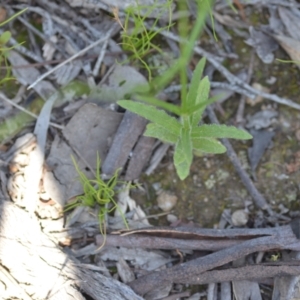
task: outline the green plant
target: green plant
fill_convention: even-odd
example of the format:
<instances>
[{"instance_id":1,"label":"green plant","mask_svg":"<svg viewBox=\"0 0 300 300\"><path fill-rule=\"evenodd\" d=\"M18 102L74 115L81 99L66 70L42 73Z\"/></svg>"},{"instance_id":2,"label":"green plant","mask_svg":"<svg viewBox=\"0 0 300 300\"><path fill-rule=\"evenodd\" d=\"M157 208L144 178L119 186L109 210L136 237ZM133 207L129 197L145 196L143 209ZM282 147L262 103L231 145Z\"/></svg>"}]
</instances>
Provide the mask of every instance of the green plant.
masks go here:
<instances>
[{"instance_id":1,"label":"green plant","mask_svg":"<svg viewBox=\"0 0 300 300\"><path fill-rule=\"evenodd\" d=\"M184 102L184 113L182 113L179 120L176 119L165 112L147 104L126 100L117 101L119 105L151 121L152 122L148 124L144 136L154 137L164 142L170 143L175 145L174 160L174 164L176 168L178 176L183 180L188 176L193 157L193 150L209 153L226 153L226 149L216 138L222 138L249 139L253 137L247 132L231 126L211 124L212 125L202 125L198 126L205 108L210 103L209 99L210 82L206 76L200 81L206 60L202 57L196 68L191 83L189 91L186 98L181 100Z\"/></svg>"},{"instance_id":2,"label":"green plant","mask_svg":"<svg viewBox=\"0 0 300 300\"><path fill-rule=\"evenodd\" d=\"M253 137L245 131L223 125L207 125L197 126L206 107L216 99L209 99L210 84L209 80L206 76L201 80L202 75L205 64L205 58L201 59L196 68L188 91L186 66L190 59L193 52L193 47L204 25L206 15L210 13L211 5L209 0L205 1L203 6L203 0L197 0L198 6L198 16L190 34L187 31L189 20L184 17L179 21L178 30L182 41L180 45L181 55L177 61L172 67L161 76L154 78L150 85L150 89L145 92L141 92L144 87L139 87L135 92L139 100L155 106L151 106L146 104L130 100L121 100L117 103L124 108L133 112L145 118L150 121L144 134L175 145L174 162L178 176L183 180L188 176L193 157L193 150L209 153L222 153L227 150L220 142L215 139L220 138L249 139ZM181 107L161 101L153 96L165 87L178 73L181 85ZM179 1L179 10L186 11L186 5L185 1ZM179 120L171 116L164 111L155 108L160 107L178 116Z\"/></svg>"},{"instance_id":3,"label":"green plant","mask_svg":"<svg viewBox=\"0 0 300 300\"><path fill-rule=\"evenodd\" d=\"M8 53L9 55L9 51L14 47L6 47L6 45L11 37L11 33L8 31L4 31L0 36L0 63L1 65L3 61L5 63L6 69L7 70L5 76L0 81L0 85L4 83L5 81L13 79L10 76L10 69L8 65L7 58ZM4 22L0 23L0 27L4 26L6 24L27 10L25 9L24 9L19 12L15 14Z\"/></svg>"},{"instance_id":4,"label":"green plant","mask_svg":"<svg viewBox=\"0 0 300 300\"><path fill-rule=\"evenodd\" d=\"M153 43L153 39L162 31L171 27L171 15L172 11L171 7L174 0L168 0L164 3L160 4L156 1L151 5L140 5L136 0L136 5L128 7L125 12L125 19L123 24L119 18L117 9L114 9L114 17L123 29L121 36L122 40L121 44L123 49L131 54L127 60L133 62L137 61L141 63L142 67L147 70L149 81L152 81L152 72L151 68L144 58L148 54L153 51L163 53L159 46ZM167 11L169 14L169 21L167 26L157 29L156 26L161 16L166 14ZM146 26L145 20L155 13L155 18L150 27Z\"/></svg>"},{"instance_id":5,"label":"green plant","mask_svg":"<svg viewBox=\"0 0 300 300\"><path fill-rule=\"evenodd\" d=\"M118 205L114 199L116 185L118 184L118 169L110 179L106 183L101 177L100 172L100 168L101 162L99 156L97 156L96 177L95 179L88 179L84 173L80 169L72 155L72 160L76 170L79 175L79 179L82 185L83 189L83 195L77 196L75 200L70 203L66 204L64 211L66 212L75 208L79 206L83 206L98 209L98 216L100 232L104 236L104 240L103 244L100 248L104 245L105 241L106 233L106 216L110 213L116 209L118 209L125 225L127 229L128 227L127 222L123 214L119 209Z\"/></svg>"}]
</instances>

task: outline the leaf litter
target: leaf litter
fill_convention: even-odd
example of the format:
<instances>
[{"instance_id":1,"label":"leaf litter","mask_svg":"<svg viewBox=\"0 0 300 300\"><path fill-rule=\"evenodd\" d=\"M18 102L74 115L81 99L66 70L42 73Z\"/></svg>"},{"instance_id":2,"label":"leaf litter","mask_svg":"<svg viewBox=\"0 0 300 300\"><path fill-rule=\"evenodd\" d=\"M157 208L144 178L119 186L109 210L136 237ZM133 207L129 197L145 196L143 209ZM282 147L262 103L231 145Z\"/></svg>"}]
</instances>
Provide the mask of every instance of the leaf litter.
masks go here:
<instances>
[{"instance_id":1,"label":"leaf litter","mask_svg":"<svg viewBox=\"0 0 300 300\"><path fill-rule=\"evenodd\" d=\"M82 188L76 179L76 174L70 155L75 156L81 169L89 178L93 178L93 172L98 152L103 162L103 173L109 175L119 167L123 168L122 175L127 181L139 179L136 185L143 183L148 190L148 203L151 195L151 181L161 181L164 193L172 189L178 199L177 204L167 205L184 224L184 205L190 209L189 218L204 226L211 226L235 195L241 204L233 206L236 213L247 204L248 219L245 226L250 227L261 222L259 226L281 225L286 223L297 199L298 157L294 131L299 130L297 118L282 106L270 111L259 108L257 103L253 109L247 108L254 116L247 124L254 136L252 149L244 143L244 149L249 149L252 175L257 177L257 186L269 200L272 210L277 211L279 198L277 184L284 191L287 208L281 214L267 215L261 219L262 210L256 209L241 186L231 186L229 180L236 182L238 177L231 176L221 182L216 171L229 168L223 157L223 163L215 156L201 157L192 167L191 181L187 180L185 186L178 182L170 161L170 146L157 143L155 139L141 136L146 123L134 115L118 111L111 101L122 99L138 84L147 82L139 69L115 64L115 58L127 57L118 44L117 36L118 28L112 30L108 36L99 24L99 12L103 17L103 28L110 28L116 22L108 17L105 11L111 11L111 6L105 1L67 1L60 6L53 2L40 1L39 7L29 7L29 14L21 18L35 18L32 13L37 13L42 23L42 43L37 43L41 50L29 50L23 45L17 45L15 32L10 43L17 46L9 57L18 85L25 86L33 84L42 74L39 70L50 71L49 75L33 87L37 95L46 101L30 120L20 122L16 130L6 131L5 144L10 150L1 153L1 159L9 165L7 189L12 200L18 205L38 214L42 227L58 243L81 260L81 264L92 268L93 260L91 256L103 242L98 232L97 211L82 208L64 230L63 227L63 208L66 202L82 192ZM108 245L117 236L110 231L125 228L117 212L115 216L108 216L108 231L106 245L94 260L107 268L103 273L113 272L137 292L136 275L152 276L146 271L155 270L162 275L161 288L157 295L146 293L145 299L157 299L181 292L176 275L170 273L170 283L164 275L179 262L192 260L199 250L194 250L194 254L178 244L187 238L179 235L178 239L167 251L150 250L156 244L155 235L150 235L146 251L137 240L131 240L131 249L121 246L120 240L113 246ZM261 2L270 12L269 24L260 28L256 26L250 29L251 37L247 31L251 27L236 17L230 9L216 5L214 13L215 21L222 23L224 27L215 27L218 33L233 27L235 32L242 33L244 41L252 37L251 45L263 62L271 65L278 64L273 59L286 51L284 59L297 65L299 36L297 28L299 13L288 0L290 7L276 3L272 8ZM136 197L130 195L133 191L127 185L120 188L118 204L132 229L150 226L147 215L160 210L154 204L148 205L145 190L141 189L134 192ZM271 85L272 94L267 90L261 91L239 83L233 65L232 74L220 67L219 72L225 76L238 93L248 95L260 95L263 103L268 103L266 99L298 108L297 104L276 95L276 87ZM258 277L254 277L258 283L246 281L238 283L232 270L226 270L233 283L233 293L238 300L246 295L258 300L261 295ZM216 55L207 55L207 59L217 68L220 58L242 56L235 47L229 47L228 40L221 39L225 50L216 49ZM282 292L288 300L296 286L286 277L275 280L273 300ZM4 89L3 96L8 100L1 105L1 113L6 122L18 112L12 105L17 102L23 106L29 93L24 93L22 101L13 101L11 97L6 97ZM294 81L285 71L272 72L263 64L262 69L282 83L279 90L286 98L285 82ZM287 255L268 273L294 275L294 282L297 278L283 263L295 258ZM87 82L87 87L76 93L61 89L61 85L69 83L76 79ZM249 17L256 4L249 1L238 8ZM219 242L228 241L224 249L234 250L229 228ZM218 197L217 190L227 202L220 211L219 204L211 199L211 193ZM77 53L104 37L105 42L83 52L82 56L76 57ZM4 6L10 13L24 7L23 3ZM217 284L210 284L204 296L212 297ZM275 117L280 128L277 134L269 130ZM116 2L121 17L128 1ZM153 179L140 176L147 166L149 175L156 168ZM209 179L213 184L208 194L203 182ZM161 243L172 240L164 235L171 230L164 228ZM231 99L221 104L226 114ZM180 280L182 284L198 284L195 280ZM210 201L216 214L213 218L208 209ZM62 63L60 67L53 71L52 61ZM269 85L258 74L253 73L263 85ZM289 63L295 78L299 78L298 71ZM62 64L70 55L74 57L70 64ZM256 252L261 246L259 240L254 240ZM185 229L188 236L192 235L193 226ZM252 231L241 229L240 234L246 236ZM209 283L206 274L202 273L203 283ZM221 276L215 275L215 283L223 281ZM202 220L197 218L197 211L203 211ZM195 50L197 54L206 52L197 46ZM282 143L282 152L273 149ZM232 222L225 223L224 229L232 227ZM272 149L267 149L273 138L274 145ZM155 158L151 153L156 153L158 160L152 165ZM255 225L258 237L262 230ZM292 159L291 164L284 164L287 158ZM272 177L274 182L269 183L265 178ZM50 220L59 226L49 226ZM282 285L288 286L288 291L283 291ZM25 106L25 113L30 113L30 109ZM68 12L68 21L62 16ZM274 25L276 17L281 24ZM146 201L138 200L141 194ZM241 269L243 275L249 271ZM98 60L98 67L92 66ZM116 266L119 271L111 271ZM276 50L279 44L282 50ZM4 189L1 193L6 198ZM206 257L213 261L214 257Z\"/></svg>"}]
</instances>

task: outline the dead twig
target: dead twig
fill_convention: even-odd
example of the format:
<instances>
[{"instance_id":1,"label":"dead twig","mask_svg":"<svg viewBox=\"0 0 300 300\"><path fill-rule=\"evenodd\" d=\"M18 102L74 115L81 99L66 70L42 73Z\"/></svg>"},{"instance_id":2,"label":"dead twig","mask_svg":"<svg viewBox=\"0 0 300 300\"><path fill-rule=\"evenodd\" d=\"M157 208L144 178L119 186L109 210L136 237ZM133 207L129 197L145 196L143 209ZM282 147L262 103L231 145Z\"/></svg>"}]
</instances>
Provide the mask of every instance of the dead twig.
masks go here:
<instances>
[{"instance_id":1,"label":"dead twig","mask_svg":"<svg viewBox=\"0 0 300 300\"><path fill-rule=\"evenodd\" d=\"M171 268L156 272L151 273L140 277L134 281L130 282L129 284L137 294L143 295L157 286L167 284L171 282L176 283L189 282L189 279L193 278L193 283L200 281L203 273L226 264L233 261L255 252L262 251L267 251L275 249L284 250L282 249L299 251L300 247L300 242L294 234L290 226L289 225L271 229L274 235L259 237L243 242L239 244L213 253L203 257L198 258L182 264L177 265ZM229 281L227 277L225 281ZM228 230L229 233L232 230Z\"/></svg>"},{"instance_id":2,"label":"dead twig","mask_svg":"<svg viewBox=\"0 0 300 300\"><path fill-rule=\"evenodd\" d=\"M244 119L243 117L244 113L246 99L246 95L245 94L241 97L237 112L236 116L236 120L237 124L241 124ZM251 84L250 83L252 77L254 64L254 59L255 57L254 52L253 50L251 54L250 61L247 76L247 84Z\"/></svg>"},{"instance_id":3,"label":"dead twig","mask_svg":"<svg viewBox=\"0 0 300 300\"><path fill-rule=\"evenodd\" d=\"M230 72L220 63L218 61L215 56L209 53L200 47L195 45L194 52L200 55L205 57L232 85L236 85L253 94L251 98L255 96L260 96L266 99L272 100L277 103L283 104L294 108L300 110L300 105L286 98L280 97L274 94L271 94L256 90L248 84ZM158 28L154 28L154 30L158 30L160 34L175 41L180 42L184 42L180 37L171 32L165 31L161 31L160 32Z\"/></svg>"},{"instance_id":4,"label":"dead twig","mask_svg":"<svg viewBox=\"0 0 300 300\"><path fill-rule=\"evenodd\" d=\"M300 264L299 266L295 260L294 264L288 265L268 266L263 264L257 265L246 266L238 268L233 268L221 270L216 270L204 272L200 276L196 278L192 277L188 279L181 282L181 284L187 283L193 285L205 284L212 283L232 281L249 280L256 280L267 278L273 278L277 276L298 276L300 273Z\"/></svg>"},{"instance_id":5,"label":"dead twig","mask_svg":"<svg viewBox=\"0 0 300 300\"><path fill-rule=\"evenodd\" d=\"M110 36L114 28L111 28L108 32L104 38L101 38L96 41L78 52L60 64L56 66L52 69L45 73L41 76L27 88L30 89L32 88L38 83L60 68L68 63L72 61L79 56L83 55L85 53L89 50L101 43L105 42Z\"/></svg>"}]
</instances>

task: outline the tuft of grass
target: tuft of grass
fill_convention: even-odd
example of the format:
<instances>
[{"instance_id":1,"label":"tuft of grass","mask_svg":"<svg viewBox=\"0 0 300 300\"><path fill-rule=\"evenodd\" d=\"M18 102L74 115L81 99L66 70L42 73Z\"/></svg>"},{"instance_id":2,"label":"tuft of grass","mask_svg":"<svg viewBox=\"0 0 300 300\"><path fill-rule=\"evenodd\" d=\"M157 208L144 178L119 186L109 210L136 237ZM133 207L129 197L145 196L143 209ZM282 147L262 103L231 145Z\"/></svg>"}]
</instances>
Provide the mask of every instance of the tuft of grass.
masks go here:
<instances>
[{"instance_id":1,"label":"tuft of grass","mask_svg":"<svg viewBox=\"0 0 300 300\"><path fill-rule=\"evenodd\" d=\"M157 1L152 5L140 5L137 1L135 6L131 6L126 9L125 20L122 22L119 17L117 8L114 8L113 12L115 20L119 23L123 30L121 37L122 37L121 45L124 51L128 52L130 55L127 61L134 63L139 62L142 67L147 70L149 82L152 80L152 69L145 60L145 58L149 53L154 52L163 53L159 46L153 42L154 38L161 32L159 31L168 30L172 25L171 21L172 13L172 8L173 0L168 0L162 4L157 3ZM157 29L157 24L162 15L166 15L167 11L169 14L169 18L168 25ZM147 27L146 23L146 19L153 15L155 13L155 18L150 27Z\"/></svg>"},{"instance_id":2,"label":"tuft of grass","mask_svg":"<svg viewBox=\"0 0 300 300\"><path fill-rule=\"evenodd\" d=\"M83 195L77 196L75 200L65 205L65 212L69 211L79 206L81 206L93 208L97 208L98 212L98 217L100 233L103 235L104 239L103 243L98 250L104 246L106 238L106 221L107 215L116 209L119 211L125 225L128 230L128 224L123 214L120 210L117 203L114 199L116 186L120 183L118 180L118 174L119 170L116 170L113 176L106 182L101 178L100 172L101 162L98 154L97 156L96 177L95 179L88 179L84 173L80 169L73 156L72 155L72 160L76 170L79 176L79 181L81 182L83 189Z\"/></svg>"}]
</instances>

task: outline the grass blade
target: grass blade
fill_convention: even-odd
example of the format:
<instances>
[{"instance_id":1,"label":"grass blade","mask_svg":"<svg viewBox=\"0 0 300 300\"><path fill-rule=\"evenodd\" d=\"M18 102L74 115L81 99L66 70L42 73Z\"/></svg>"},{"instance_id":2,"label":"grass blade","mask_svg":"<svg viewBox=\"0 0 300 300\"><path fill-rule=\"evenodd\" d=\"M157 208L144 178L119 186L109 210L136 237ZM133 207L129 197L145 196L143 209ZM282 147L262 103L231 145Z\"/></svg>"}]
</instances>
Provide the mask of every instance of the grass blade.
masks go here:
<instances>
[{"instance_id":1,"label":"grass blade","mask_svg":"<svg viewBox=\"0 0 300 300\"><path fill-rule=\"evenodd\" d=\"M204 58L202 58L197 65L194 71L191 82L187 98L188 107L194 106L195 105L199 103L196 103L198 87L202 76L205 65L206 59Z\"/></svg>"},{"instance_id":2,"label":"grass blade","mask_svg":"<svg viewBox=\"0 0 300 300\"><path fill-rule=\"evenodd\" d=\"M204 77L200 82L199 86L197 90L197 97L195 100L195 104L197 105L202 103L206 103L208 102L210 87L210 83L208 77ZM202 107L195 111L192 116L191 119L191 123L193 127L198 125L199 122L206 107L207 106L202 106Z\"/></svg>"}]
</instances>

